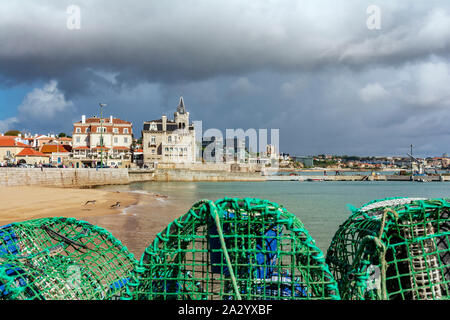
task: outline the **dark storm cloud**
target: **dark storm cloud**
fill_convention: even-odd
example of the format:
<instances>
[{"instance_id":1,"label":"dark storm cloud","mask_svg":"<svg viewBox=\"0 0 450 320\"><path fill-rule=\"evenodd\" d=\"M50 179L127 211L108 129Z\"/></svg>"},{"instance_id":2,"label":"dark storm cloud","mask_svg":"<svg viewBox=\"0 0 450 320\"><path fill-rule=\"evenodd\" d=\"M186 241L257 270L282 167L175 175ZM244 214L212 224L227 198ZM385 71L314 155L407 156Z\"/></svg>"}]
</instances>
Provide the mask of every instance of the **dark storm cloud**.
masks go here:
<instances>
[{"instance_id":1,"label":"dark storm cloud","mask_svg":"<svg viewBox=\"0 0 450 320\"><path fill-rule=\"evenodd\" d=\"M182 80L198 80L223 75L237 75L262 69L289 72L294 72L324 68L338 64L360 67L373 63L400 64L411 59L418 59L431 53L448 55L450 40L449 33L450 17L446 11L441 9L445 2L434 2L442 6L433 7L431 3L412 6L391 4L386 1L378 1L383 14L382 31L369 31L366 26L366 8L371 2L347 1L341 7L330 1L229 1L220 3L207 1L135 1L127 7L122 2L100 1L72 1L21 1L2 3L0 7L1 14L0 31L0 67L2 74L20 81L42 77L55 78L70 74L78 69L91 68L118 72L117 80L125 82L137 82L141 80L175 82ZM69 17L65 9L72 4L80 6L81 29L77 30L68 30L65 23Z\"/></svg>"},{"instance_id":2,"label":"dark storm cloud","mask_svg":"<svg viewBox=\"0 0 450 320\"><path fill-rule=\"evenodd\" d=\"M137 127L144 120L173 112L179 95L183 95L194 118L203 120L209 127L280 128L282 149L298 154L329 153L363 153L404 152L400 149L410 139L418 139L425 145L429 144L420 132L434 136L430 149L437 153L448 137L445 124L450 100L445 83L450 80L449 56L450 50L450 6L447 1L407 1L396 3L389 1L298 1L294 0L262 1L203 1L199 0L135 1L126 4L118 1L32 0L0 3L0 80L5 85L29 83L56 84L52 98L64 93L61 110L71 115L92 113L99 101L109 101L108 111L136 122ZM381 30L369 30L366 25L367 6L377 4L381 10ZM66 26L68 5L78 5L81 10L81 30L69 30ZM19 113L17 117L3 120L3 127L27 119Z\"/></svg>"}]
</instances>

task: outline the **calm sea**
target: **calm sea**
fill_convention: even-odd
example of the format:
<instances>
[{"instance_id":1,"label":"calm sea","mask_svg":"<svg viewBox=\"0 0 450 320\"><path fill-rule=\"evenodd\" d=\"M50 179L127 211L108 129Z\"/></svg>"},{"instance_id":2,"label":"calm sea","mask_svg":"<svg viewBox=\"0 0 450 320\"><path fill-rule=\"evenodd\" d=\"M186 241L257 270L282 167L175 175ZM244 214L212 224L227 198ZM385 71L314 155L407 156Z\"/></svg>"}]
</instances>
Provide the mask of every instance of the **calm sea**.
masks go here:
<instances>
[{"instance_id":1,"label":"calm sea","mask_svg":"<svg viewBox=\"0 0 450 320\"><path fill-rule=\"evenodd\" d=\"M304 224L320 249L326 252L334 234L338 228L350 215L348 204L358 207L372 200L398 196L419 197L450 197L450 183L434 182L427 183L411 182L300 182L294 181L273 182L156 182L136 183L124 186L110 186L102 188L123 191L131 191L143 193L149 192L167 195L167 199L145 203L139 206L131 208L125 212L119 220L114 220L110 217L102 217L97 221L115 230L114 234L137 255L141 254L147 245L151 243L155 233L163 230L165 225L188 210L195 202L201 199L207 199L214 200L225 197L251 197L270 200L284 206L290 212L296 215Z\"/></svg>"}]
</instances>

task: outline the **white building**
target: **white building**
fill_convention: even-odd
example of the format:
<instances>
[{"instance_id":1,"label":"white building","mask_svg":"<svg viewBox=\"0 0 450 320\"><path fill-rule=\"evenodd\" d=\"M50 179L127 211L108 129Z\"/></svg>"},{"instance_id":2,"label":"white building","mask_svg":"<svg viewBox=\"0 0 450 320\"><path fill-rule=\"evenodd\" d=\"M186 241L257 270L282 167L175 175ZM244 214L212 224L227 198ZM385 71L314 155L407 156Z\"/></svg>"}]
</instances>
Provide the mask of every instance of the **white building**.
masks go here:
<instances>
[{"instance_id":1,"label":"white building","mask_svg":"<svg viewBox=\"0 0 450 320\"><path fill-rule=\"evenodd\" d=\"M143 146L144 164L152 167L159 163L195 163L195 133L194 126L190 123L189 114L186 110L183 99L181 96L177 110L174 114L174 119L170 120L164 115L159 119L144 122L142 134L143 140Z\"/></svg>"},{"instance_id":2,"label":"white building","mask_svg":"<svg viewBox=\"0 0 450 320\"><path fill-rule=\"evenodd\" d=\"M93 167L100 164L103 159L103 165L123 167L131 163L131 147L133 140L132 122L130 122L113 117L100 119L96 117L88 118L83 115L81 121L74 123L74 130L72 135L73 153L74 160L79 160L77 166L81 165Z\"/></svg>"}]
</instances>

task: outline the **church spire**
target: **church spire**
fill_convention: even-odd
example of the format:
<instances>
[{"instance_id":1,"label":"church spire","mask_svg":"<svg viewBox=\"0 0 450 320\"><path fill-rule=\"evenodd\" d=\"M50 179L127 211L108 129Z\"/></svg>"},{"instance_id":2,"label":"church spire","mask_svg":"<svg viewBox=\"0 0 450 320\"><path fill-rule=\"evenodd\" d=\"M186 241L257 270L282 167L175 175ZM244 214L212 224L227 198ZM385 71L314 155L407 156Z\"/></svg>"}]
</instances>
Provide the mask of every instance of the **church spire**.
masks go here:
<instances>
[{"instance_id":1,"label":"church spire","mask_svg":"<svg viewBox=\"0 0 450 320\"><path fill-rule=\"evenodd\" d=\"M179 104L177 108L177 112L180 114L185 114L186 112L186 111L183 98L181 95L180 99Z\"/></svg>"}]
</instances>

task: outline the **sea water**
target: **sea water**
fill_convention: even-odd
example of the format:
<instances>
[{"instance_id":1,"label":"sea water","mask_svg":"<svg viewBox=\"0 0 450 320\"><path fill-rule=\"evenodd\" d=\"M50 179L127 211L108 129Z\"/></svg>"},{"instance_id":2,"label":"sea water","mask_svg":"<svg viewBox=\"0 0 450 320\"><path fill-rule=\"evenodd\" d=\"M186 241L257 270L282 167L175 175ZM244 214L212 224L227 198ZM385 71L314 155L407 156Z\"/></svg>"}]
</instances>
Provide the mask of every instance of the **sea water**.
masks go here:
<instances>
[{"instance_id":1,"label":"sea water","mask_svg":"<svg viewBox=\"0 0 450 320\"><path fill-rule=\"evenodd\" d=\"M129 241L138 243L152 240L146 237L150 229L162 231L167 223L186 212L197 201L201 199L216 200L225 197L236 197L241 198L248 197L266 199L284 206L288 211L294 214L302 221L319 248L325 253L338 227L352 214L347 205L358 207L372 200L390 197L450 197L450 183L442 182L432 182L424 183L407 181L403 182L368 181L324 182L271 181L269 182L155 182L135 183L125 186L109 186L102 189L109 189L147 193L154 193L168 195L167 199L162 198L155 204L142 205L137 208L127 210L129 228L136 227L136 233L132 236L128 235ZM155 218L155 213L163 210L172 213L167 219Z\"/></svg>"}]
</instances>

